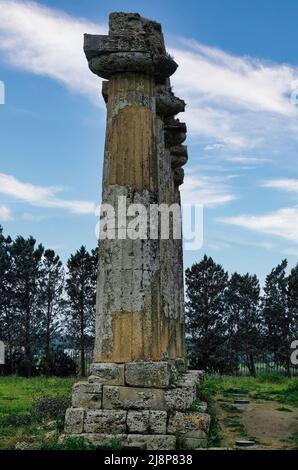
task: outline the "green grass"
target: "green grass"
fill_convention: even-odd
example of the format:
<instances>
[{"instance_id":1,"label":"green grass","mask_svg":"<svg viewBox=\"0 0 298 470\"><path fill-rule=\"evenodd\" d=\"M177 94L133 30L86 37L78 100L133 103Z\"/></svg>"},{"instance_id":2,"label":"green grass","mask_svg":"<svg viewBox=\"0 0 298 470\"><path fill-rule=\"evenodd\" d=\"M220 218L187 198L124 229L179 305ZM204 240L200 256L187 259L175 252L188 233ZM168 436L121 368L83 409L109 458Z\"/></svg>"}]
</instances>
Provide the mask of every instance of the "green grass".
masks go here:
<instances>
[{"instance_id":1,"label":"green grass","mask_svg":"<svg viewBox=\"0 0 298 470\"><path fill-rule=\"evenodd\" d=\"M215 395L223 395L228 398L234 399L233 394L247 394L248 397L255 399L260 399L277 401L282 404L298 407L298 378L292 378L292 379L281 376L277 377L274 375L272 378L271 376L254 378L250 377L214 376L208 376L201 386L201 394L208 400L213 399Z\"/></svg>"},{"instance_id":2,"label":"green grass","mask_svg":"<svg viewBox=\"0 0 298 470\"><path fill-rule=\"evenodd\" d=\"M72 385L78 379L72 378L54 378L36 377L29 379L17 377L0 377L0 449L13 449L16 443L20 441L33 442L40 438L41 442L46 431L41 428L40 424L33 419L31 415L33 400L43 396L48 396L52 397L59 396L70 396Z\"/></svg>"}]
</instances>

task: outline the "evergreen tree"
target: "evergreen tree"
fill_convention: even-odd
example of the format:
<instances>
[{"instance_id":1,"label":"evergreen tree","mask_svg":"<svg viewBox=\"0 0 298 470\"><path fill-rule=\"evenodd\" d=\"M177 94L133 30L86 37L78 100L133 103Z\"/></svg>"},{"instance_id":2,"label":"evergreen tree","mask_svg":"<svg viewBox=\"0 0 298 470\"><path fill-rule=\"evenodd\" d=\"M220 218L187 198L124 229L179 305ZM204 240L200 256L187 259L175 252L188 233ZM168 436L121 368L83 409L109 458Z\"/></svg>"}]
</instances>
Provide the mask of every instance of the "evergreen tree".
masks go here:
<instances>
[{"instance_id":1,"label":"evergreen tree","mask_svg":"<svg viewBox=\"0 0 298 470\"><path fill-rule=\"evenodd\" d=\"M273 269L266 279L264 291L263 304L263 314L267 349L273 356L276 363L283 365L286 369L288 375L290 375L290 351L291 329L291 317L288 308L288 280L286 274L287 261L285 258L278 266Z\"/></svg>"},{"instance_id":2,"label":"evergreen tree","mask_svg":"<svg viewBox=\"0 0 298 470\"><path fill-rule=\"evenodd\" d=\"M25 368L29 377L32 373L33 356L38 334L40 330L41 315L40 294L41 268L41 261L44 250L42 245L35 246L37 241L31 237L25 239L19 235L11 245L10 250L12 262L12 289L11 293L12 301L12 305L15 315L15 326L19 341L19 345L24 347L26 360Z\"/></svg>"},{"instance_id":3,"label":"evergreen tree","mask_svg":"<svg viewBox=\"0 0 298 470\"><path fill-rule=\"evenodd\" d=\"M64 280L64 269L60 259L53 250L46 250L43 255L41 271L42 275L40 289L42 314L41 315L41 336L43 340L43 345L45 353L45 364L44 368L48 374L51 370L51 343L55 334L58 330L61 322L61 318L63 307L65 303L63 298Z\"/></svg>"},{"instance_id":4,"label":"evergreen tree","mask_svg":"<svg viewBox=\"0 0 298 470\"><path fill-rule=\"evenodd\" d=\"M289 327L290 344L293 341L298 339L298 263L291 271L288 277L288 305Z\"/></svg>"},{"instance_id":5,"label":"evergreen tree","mask_svg":"<svg viewBox=\"0 0 298 470\"><path fill-rule=\"evenodd\" d=\"M5 238L3 234L3 230L0 225L0 339L4 341L9 357L12 357L13 348L16 344L16 329L14 312L12 308L12 268L10 252L11 238L9 237Z\"/></svg>"},{"instance_id":6,"label":"evergreen tree","mask_svg":"<svg viewBox=\"0 0 298 470\"><path fill-rule=\"evenodd\" d=\"M231 277L227 291L225 296L227 321L229 326L229 336L233 351L238 358L244 358L246 364L249 370L251 376L256 376L255 361L260 351L262 345L261 326L261 321L259 308L260 296L260 286L256 275L248 275L250 274L241 275L235 272Z\"/></svg>"},{"instance_id":7,"label":"evergreen tree","mask_svg":"<svg viewBox=\"0 0 298 470\"><path fill-rule=\"evenodd\" d=\"M66 283L66 287L68 307L66 311L65 323L69 334L73 337L75 346L78 346L80 350L81 375L85 377L86 373L85 360L86 347L90 338L94 336L95 320L96 286L97 254L97 250L92 250L90 254L83 245L74 255L71 255L67 263L68 273Z\"/></svg>"},{"instance_id":8,"label":"evergreen tree","mask_svg":"<svg viewBox=\"0 0 298 470\"><path fill-rule=\"evenodd\" d=\"M226 342L226 324L224 316L224 295L228 282L228 274L224 270L221 265L215 263L212 258L205 255L203 259L200 263L195 263L191 268L186 270L187 301L186 303L187 311L186 315L187 323L187 330L195 353L194 366L203 369L224 372L226 364L225 352Z\"/></svg>"}]
</instances>

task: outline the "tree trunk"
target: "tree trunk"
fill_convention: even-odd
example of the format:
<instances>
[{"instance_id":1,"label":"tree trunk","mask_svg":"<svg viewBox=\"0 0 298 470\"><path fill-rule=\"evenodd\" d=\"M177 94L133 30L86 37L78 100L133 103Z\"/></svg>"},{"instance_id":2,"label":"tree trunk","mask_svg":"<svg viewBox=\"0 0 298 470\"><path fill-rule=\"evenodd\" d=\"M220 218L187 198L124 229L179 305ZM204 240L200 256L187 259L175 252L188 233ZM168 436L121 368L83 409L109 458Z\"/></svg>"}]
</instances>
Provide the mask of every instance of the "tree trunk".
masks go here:
<instances>
[{"instance_id":1,"label":"tree trunk","mask_svg":"<svg viewBox=\"0 0 298 470\"><path fill-rule=\"evenodd\" d=\"M84 311L82 307L81 312L81 328L80 341L81 369L81 376L84 377L86 376L85 357L85 347L84 328Z\"/></svg>"}]
</instances>

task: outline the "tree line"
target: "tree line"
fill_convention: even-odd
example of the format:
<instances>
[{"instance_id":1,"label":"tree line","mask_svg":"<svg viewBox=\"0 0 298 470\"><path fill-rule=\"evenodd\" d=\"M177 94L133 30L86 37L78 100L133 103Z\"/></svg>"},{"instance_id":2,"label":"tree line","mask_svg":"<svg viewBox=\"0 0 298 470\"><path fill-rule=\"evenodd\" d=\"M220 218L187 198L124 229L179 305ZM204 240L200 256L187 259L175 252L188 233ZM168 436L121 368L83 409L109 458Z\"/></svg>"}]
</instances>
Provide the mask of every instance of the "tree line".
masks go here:
<instances>
[{"instance_id":1,"label":"tree line","mask_svg":"<svg viewBox=\"0 0 298 470\"><path fill-rule=\"evenodd\" d=\"M287 375L290 375L291 342L298 339L298 263L287 276L286 272L288 263L286 259L282 260L266 277L264 288L262 292L259 281L256 275L234 273L230 277L221 265L216 263L212 258L205 255L203 259L186 270L186 284L187 292L186 311L188 339L191 353L190 358L193 367L220 373L238 373L240 364L245 364L251 376L256 376L256 363L266 357L275 364L283 367Z\"/></svg>"},{"instance_id":2,"label":"tree line","mask_svg":"<svg viewBox=\"0 0 298 470\"><path fill-rule=\"evenodd\" d=\"M0 225L0 338L6 345L7 373L18 373L21 364L24 375L33 375L37 362L43 374L63 374L70 365L63 349L67 348L80 350L80 374L86 375L86 351L93 348L95 324L96 289L98 249L89 251L83 246L69 257L65 266L54 250L45 248L32 237L26 238L19 236L13 240L10 236L5 236ZM298 338L298 263L287 276L287 260L283 260L268 274L262 293L257 275L233 273L230 277L221 265L205 255L203 259L186 270L187 299L186 304L187 339L192 367L220 373L238 373L240 364L245 364L252 376L256 375L256 362L266 357L290 374L290 346L292 341Z\"/></svg>"},{"instance_id":3,"label":"tree line","mask_svg":"<svg viewBox=\"0 0 298 470\"><path fill-rule=\"evenodd\" d=\"M59 344L71 348L80 349L80 358L81 376L86 374L86 349L92 347L94 336L97 259L97 248L88 252L84 245L75 253L70 256L65 267L54 250L45 248L32 237L26 238L19 236L14 240L9 236L5 237L0 225L0 340L4 341L6 348L6 356L9 372L14 374L21 367L24 374L30 376L34 373L35 366L38 362L44 373L49 374L57 372L57 354L60 368L62 362L68 361L62 350L58 348Z\"/></svg>"}]
</instances>

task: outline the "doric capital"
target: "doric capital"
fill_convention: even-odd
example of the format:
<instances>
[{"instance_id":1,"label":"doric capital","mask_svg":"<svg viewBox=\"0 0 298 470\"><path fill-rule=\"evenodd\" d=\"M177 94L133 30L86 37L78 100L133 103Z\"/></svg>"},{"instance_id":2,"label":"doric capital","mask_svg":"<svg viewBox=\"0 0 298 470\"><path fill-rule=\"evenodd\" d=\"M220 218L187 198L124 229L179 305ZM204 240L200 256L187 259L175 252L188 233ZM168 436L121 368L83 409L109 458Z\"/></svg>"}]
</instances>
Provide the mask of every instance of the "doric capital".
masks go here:
<instances>
[{"instance_id":1,"label":"doric capital","mask_svg":"<svg viewBox=\"0 0 298 470\"><path fill-rule=\"evenodd\" d=\"M173 74L177 68L177 64L170 55L166 53L163 36L160 24L146 19L135 13L111 13L109 21L109 36L84 34L84 49L91 71L103 78L109 79L115 74L128 72L141 73L147 73L156 77L157 81L162 81Z\"/></svg>"}]
</instances>

